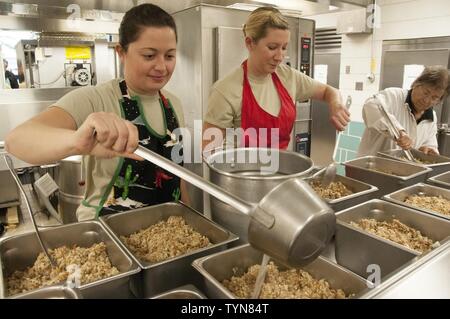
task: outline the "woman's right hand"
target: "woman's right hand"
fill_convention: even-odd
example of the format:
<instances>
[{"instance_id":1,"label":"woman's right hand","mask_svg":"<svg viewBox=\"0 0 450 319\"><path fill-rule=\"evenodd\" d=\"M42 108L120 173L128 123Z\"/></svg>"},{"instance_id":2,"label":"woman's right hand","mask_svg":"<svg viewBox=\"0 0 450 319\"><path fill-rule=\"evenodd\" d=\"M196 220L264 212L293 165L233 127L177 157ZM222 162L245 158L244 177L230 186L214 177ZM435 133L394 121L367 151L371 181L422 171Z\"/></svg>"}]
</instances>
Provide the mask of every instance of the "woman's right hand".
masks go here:
<instances>
[{"instance_id":1,"label":"woman's right hand","mask_svg":"<svg viewBox=\"0 0 450 319\"><path fill-rule=\"evenodd\" d=\"M400 130L400 136L396 141L397 145L403 149L406 150L410 149L412 147L413 143L412 139L408 136L406 132L402 130L401 132Z\"/></svg>"},{"instance_id":2,"label":"woman's right hand","mask_svg":"<svg viewBox=\"0 0 450 319\"><path fill-rule=\"evenodd\" d=\"M90 114L74 134L76 148L80 154L87 155L91 155L103 158L111 158L117 156L132 158L138 160L143 160L133 153L138 145L138 131L135 125L128 121L121 118L113 113L97 112Z\"/></svg>"}]
</instances>

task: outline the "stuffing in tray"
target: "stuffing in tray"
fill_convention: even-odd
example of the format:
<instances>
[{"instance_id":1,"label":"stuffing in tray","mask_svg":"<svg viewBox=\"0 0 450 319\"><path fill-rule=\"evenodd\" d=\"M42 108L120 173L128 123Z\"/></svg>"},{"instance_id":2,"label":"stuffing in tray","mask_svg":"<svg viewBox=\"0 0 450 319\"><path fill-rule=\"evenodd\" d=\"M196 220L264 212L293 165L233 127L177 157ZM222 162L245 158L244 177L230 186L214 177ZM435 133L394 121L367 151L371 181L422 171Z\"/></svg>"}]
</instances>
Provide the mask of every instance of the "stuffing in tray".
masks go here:
<instances>
[{"instance_id":1,"label":"stuffing in tray","mask_svg":"<svg viewBox=\"0 0 450 319\"><path fill-rule=\"evenodd\" d=\"M337 199L346 196L351 195L353 192L346 187L342 182L332 182L326 187L323 186L319 180L314 180L310 182L310 184L316 193L322 198L331 200L332 199Z\"/></svg>"},{"instance_id":2,"label":"stuffing in tray","mask_svg":"<svg viewBox=\"0 0 450 319\"><path fill-rule=\"evenodd\" d=\"M299 269L289 269L284 271L280 271L277 266L272 261L268 263L266 276L259 298L264 299L342 299L348 297L343 290L331 288L329 283L323 279L318 280L314 278L306 271ZM256 280L260 267L261 266L257 264L252 266L241 276L234 275L229 280L225 280L221 283L235 295L239 298L250 298L253 291Z\"/></svg>"},{"instance_id":3,"label":"stuffing in tray","mask_svg":"<svg viewBox=\"0 0 450 319\"><path fill-rule=\"evenodd\" d=\"M434 211L444 215L450 215L450 201L442 197L441 195L437 196L428 196L414 195L410 195L403 201L406 203L418 207Z\"/></svg>"},{"instance_id":4,"label":"stuffing in tray","mask_svg":"<svg viewBox=\"0 0 450 319\"><path fill-rule=\"evenodd\" d=\"M357 222L350 222L351 225L362 229L366 231L405 246L413 250L423 253L429 251L435 246L439 244L439 242L435 242L426 236L422 235L420 231L410 227L395 219L391 221L378 221L374 219L362 219Z\"/></svg>"},{"instance_id":5,"label":"stuffing in tray","mask_svg":"<svg viewBox=\"0 0 450 319\"><path fill-rule=\"evenodd\" d=\"M434 162L422 159L416 158L415 156L414 161L415 162L421 164L429 165L430 164L434 164ZM404 161L409 161L407 157L401 156L403 157L400 157L398 158Z\"/></svg>"},{"instance_id":6,"label":"stuffing in tray","mask_svg":"<svg viewBox=\"0 0 450 319\"><path fill-rule=\"evenodd\" d=\"M38 256L34 264L23 271L17 270L7 277L7 287L8 295L13 295L37 289L42 287L64 282L68 279L69 274L67 266L75 264L79 266L81 278L80 279L81 284L86 284L118 274L119 270L111 264L107 254L106 245L102 242L87 248L75 246L71 247L64 246L54 249L49 249L49 253L56 262L57 266L53 268L45 254L42 251Z\"/></svg>"},{"instance_id":7,"label":"stuffing in tray","mask_svg":"<svg viewBox=\"0 0 450 319\"><path fill-rule=\"evenodd\" d=\"M171 216L165 221L161 221L145 229L139 231L128 236L121 236L120 238L124 243L139 259L153 263L162 261L170 258L175 257L200 248L207 247L210 243L209 239L196 231L189 225L186 222L182 216Z\"/></svg>"}]
</instances>

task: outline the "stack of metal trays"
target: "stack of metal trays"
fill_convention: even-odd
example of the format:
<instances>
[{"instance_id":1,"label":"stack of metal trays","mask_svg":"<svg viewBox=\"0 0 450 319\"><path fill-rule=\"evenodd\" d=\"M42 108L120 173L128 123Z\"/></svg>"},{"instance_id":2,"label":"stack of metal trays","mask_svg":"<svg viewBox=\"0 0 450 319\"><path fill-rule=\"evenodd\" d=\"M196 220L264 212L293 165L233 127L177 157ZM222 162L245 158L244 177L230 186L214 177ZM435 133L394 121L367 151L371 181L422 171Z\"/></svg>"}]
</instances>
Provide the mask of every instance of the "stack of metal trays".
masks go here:
<instances>
[{"instance_id":1,"label":"stack of metal trays","mask_svg":"<svg viewBox=\"0 0 450 319\"><path fill-rule=\"evenodd\" d=\"M376 186L379 190L376 195L377 198L394 191L426 180L428 173L432 170L430 168L405 162L403 162L375 156L367 156L344 162L345 168L346 176L365 182L370 182L370 184Z\"/></svg>"},{"instance_id":2,"label":"stack of metal trays","mask_svg":"<svg viewBox=\"0 0 450 319\"><path fill-rule=\"evenodd\" d=\"M209 298L230 299L238 298L221 283L225 280L229 279L239 273L243 274L250 266L261 263L264 254L247 244L231 249L198 259L193 262L193 266L202 274L205 286L204 291ZM336 289L341 289L348 295L354 295L355 298L369 287L371 287L371 283L346 269L320 256L311 263L301 268L309 273L316 279L325 279L330 283L330 287ZM290 268L277 261L275 263L281 271Z\"/></svg>"},{"instance_id":3,"label":"stack of metal trays","mask_svg":"<svg viewBox=\"0 0 450 319\"><path fill-rule=\"evenodd\" d=\"M412 195L425 196L440 196L450 202L450 190L426 184L419 183L397 191L393 193L384 196L384 200L385 199L391 202L415 209L433 215L450 220L450 204L447 210L448 214L441 213L434 210L413 205L405 202L408 197Z\"/></svg>"},{"instance_id":4,"label":"stack of metal trays","mask_svg":"<svg viewBox=\"0 0 450 319\"><path fill-rule=\"evenodd\" d=\"M410 149L412 156L418 161L413 164L423 165L432 169L428 174L428 178L434 176L450 170L450 158L440 155L436 155L426 154L415 149ZM406 158L403 151L399 149L393 149L389 150L378 152L378 155L384 157L389 158L395 160L405 161L411 164Z\"/></svg>"},{"instance_id":5,"label":"stack of metal trays","mask_svg":"<svg viewBox=\"0 0 450 319\"><path fill-rule=\"evenodd\" d=\"M71 288L63 286L49 286L25 293L12 296L11 299L80 299L83 297L77 288Z\"/></svg>"},{"instance_id":6,"label":"stack of metal trays","mask_svg":"<svg viewBox=\"0 0 450 319\"><path fill-rule=\"evenodd\" d=\"M193 285L184 285L184 286L171 290L155 296L150 299L207 299L201 291Z\"/></svg>"},{"instance_id":7,"label":"stack of metal trays","mask_svg":"<svg viewBox=\"0 0 450 319\"><path fill-rule=\"evenodd\" d=\"M191 264L194 259L226 249L228 244L238 239L238 237L206 218L201 214L191 208L179 203L164 203L166 204L157 205L111 215L102 216L100 220L111 233L112 235L133 258L142 269L140 281L140 289L137 297L148 298L186 284L191 284L198 285L201 278L196 271L192 268ZM152 263L140 259L133 254L120 240L120 236L128 236L140 230L145 229L163 220L167 220L171 216L182 216L188 225L192 226L199 233L209 238L212 245L175 257L160 262Z\"/></svg>"},{"instance_id":8,"label":"stack of metal trays","mask_svg":"<svg viewBox=\"0 0 450 319\"><path fill-rule=\"evenodd\" d=\"M356 205L374 198L377 193L378 188L372 185L344 176L340 175L336 175L334 181L335 182L340 182L350 190L352 194L335 199L328 199L324 198L328 205L335 211L339 211ZM305 181L311 182L313 180L310 176L309 178L305 178ZM320 175L315 178L320 182L321 176Z\"/></svg>"},{"instance_id":9,"label":"stack of metal trays","mask_svg":"<svg viewBox=\"0 0 450 319\"><path fill-rule=\"evenodd\" d=\"M336 259L338 263L365 278L373 274L375 270L379 271L380 279L396 270L418 256L422 256L420 252L411 249L407 247L373 234L351 225L350 222L357 222L364 218L374 219L378 221L391 221L395 218L408 226L420 231L423 236L426 236L432 240L442 243L450 236L450 221L417 211L417 210L376 199L370 201L340 212L336 214L337 220L335 242L335 249Z\"/></svg>"},{"instance_id":10,"label":"stack of metal trays","mask_svg":"<svg viewBox=\"0 0 450 319\"><path fill-rule=\"evenodd\" d=\"M434 176L428 179L427 182L428 183L441 187L448 189L450 189L450 171Z\"/></svg>"},{"instance_id":11,"label":"stack of metal trays","mask_svg":"<svg viewBox=\"0 0 450 319\"><path fill-rule=\"evenodd\" d=\"M63 246L71 247L75 245L82 247L89 247L95 244L102 242L106 245L107 253L112 265L116 267L120 273L116 275L82 285L78 288L84 298L129 298L133 297L133 292L134 280L137 279L135 275L140 272L140 268L99 222L95 221L89 221L54 227L40 230L41 237L46 244L48 248L53 249ZM42 250L36 238L36 234L33 232L10 237L0 242L0 263L2 267L0 271L0 297L5 297L7 293L6 278L16 270L23 270L33 265Z\"/></svg>"}]
</instances>

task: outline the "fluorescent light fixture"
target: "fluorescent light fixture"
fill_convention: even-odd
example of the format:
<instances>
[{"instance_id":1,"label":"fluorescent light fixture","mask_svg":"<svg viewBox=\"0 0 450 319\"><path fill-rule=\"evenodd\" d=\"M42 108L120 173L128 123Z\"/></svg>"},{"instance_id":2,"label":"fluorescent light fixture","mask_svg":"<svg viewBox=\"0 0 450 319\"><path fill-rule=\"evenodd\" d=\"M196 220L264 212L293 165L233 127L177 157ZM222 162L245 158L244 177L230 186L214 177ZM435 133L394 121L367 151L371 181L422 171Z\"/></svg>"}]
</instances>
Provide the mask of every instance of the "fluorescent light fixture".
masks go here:
<instances>
[{"instance_id":1,"label":"fluorescent light fixture","mask_svg":"<svg viewBox=\"0 0 450 319\"><path fill-rule=\"evenodd\" d=\"M332 11L339 9L339 7L333 5L329 5L329 10Z\"/></svg>"},{"instance_id":2,"label":"fluorescent light fixture","mask_svg":"<svg viewBox=\"0 0 450 319\"><path fill-rule=\"evenodd\" d=\"M255 4L241 3L235 3L231 5L226 6L228 7L226 8L231 8L243 10L252 11L259 7L263 6L262 4L260 5Z\"/></svg>"}]
</instances>

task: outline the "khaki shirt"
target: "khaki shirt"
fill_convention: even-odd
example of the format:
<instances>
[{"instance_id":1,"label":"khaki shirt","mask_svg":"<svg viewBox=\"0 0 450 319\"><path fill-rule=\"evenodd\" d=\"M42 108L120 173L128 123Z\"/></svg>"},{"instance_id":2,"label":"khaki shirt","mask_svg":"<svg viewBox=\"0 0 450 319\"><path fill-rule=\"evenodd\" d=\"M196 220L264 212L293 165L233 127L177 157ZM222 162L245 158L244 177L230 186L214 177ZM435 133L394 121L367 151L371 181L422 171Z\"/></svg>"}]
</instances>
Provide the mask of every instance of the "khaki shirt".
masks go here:
<instances>
[{"instance_id":1,"label":"khaki shirt","mask_svg":"<svg viewBox=\"0 0 450 319\"><path fill-rule=\"evenodd\" d=\"M84 87L70 92L64 96L55 103L51 107L57 106L65 110L72 116L76 123L77 127L80 127L90 113L97 112L111 112L120 115L120 101L122 97L119 85L120 79L115 79L93 87ZM85 201L89 206L81 204L77 210L77 217L79 221L93 219L96 217L95 206L98 206L105 192L113 177L119 162L119 158L106 159L102 159L91 156L83 156L82 166L83 172L87 172L85 177L86 181ZM138 95L129 90L130 95L138 97L143 105L144 114L151 128L160 135L165 135L163 113L159 101L159 96ZM180 127L184 127L184 119L181 104L178 98L169 92L162 90L162 94L170 100L175 111Z\"/></svg>"},{"instance_id":2,"label":"khaki shirt","mask_svg":"<svg viewBox=\"0 0 450 319\"><path fill-rule=\"evenodd\" d=\"M237 128L241 127L242 94L243 86L243 68L240 66L228 75L214 84L211 90L208 102L208 108L205 116L204 121L221 128ZM311 98L314 92L315 80L304 74L284 64L280 64L275 71L284 87L286 88L294 102L307 100ZM275 116L279 115L280 105L280 99L272 79L271 74L263 78L258 78L248 74L249 82L256 100L263 110Z\"/></svg>"}]
</instances>

